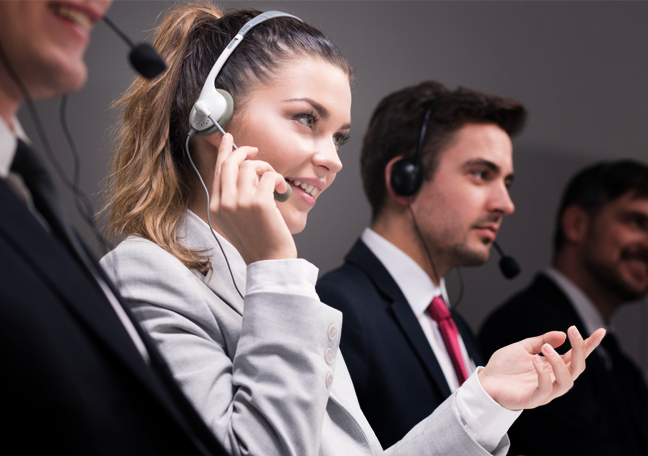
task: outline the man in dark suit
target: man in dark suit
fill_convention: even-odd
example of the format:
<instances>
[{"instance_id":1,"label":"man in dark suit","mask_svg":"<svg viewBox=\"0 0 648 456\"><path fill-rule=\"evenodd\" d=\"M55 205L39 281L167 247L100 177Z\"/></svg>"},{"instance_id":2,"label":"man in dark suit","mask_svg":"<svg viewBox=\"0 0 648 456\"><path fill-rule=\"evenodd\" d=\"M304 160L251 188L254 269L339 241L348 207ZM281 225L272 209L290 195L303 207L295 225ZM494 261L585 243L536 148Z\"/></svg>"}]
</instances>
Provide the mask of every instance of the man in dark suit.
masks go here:
<instances>
[{"instance_id":1,"label":"man in dark suit","mask_svg":"<svg viewBox=\"0 0 648 456\"><path fill-rule=\"evenodd\" d=\"M486 261L502 219L515 210L507 192L513 177L511 136L521 130L526 114L524 107L517 102L462 88L452 91L431 80L396 92L381 101L374 113L364 140L361 161L364 188L372 208L372 222L346 257L344 265L326 275L318 282L317 289L322 301L342 311L344 316L341 345L362 409L384 447L390 446L439 406L483 361L471 330L461 317L450 308L443 278L453 267L480 265ZM495 419L495 426L506 426ZM409 162L398 161L409 156Z\"/></svg>"},{"instance_id":2,"label":"man in dark suit","mask_svg":"<svg viewBox=\"0 0 648 456\"><path fill-rule=\"evenodd\" d=\"M92 25L101 19L111 0L55 2L0 1L0 209L0 343L2 347L1 408L5 419L0 434L6 454L122 455L223 454L221 447L178 388L153 345L127 311L95 260L71 227L50 179L31 147L15 116L25 97L46 98L77 90L84 84L87 72L83 58Z\"/></svg>"},{"instance_id":3,"label":"man in dark suit","mask_svg":"<svg viewBox=\"0 0 648 456\"><path fill-rule=\"evenodd\" d=\"M553 265L538 275L530 286L512 298L486 320L479 337L486 355L511 342L551 327L562 331L574 324L584 336L597 328L609 325L612 317L625 303L642 298L648 290L648 166L637 162L625 160L596 164L584 169L573 178L565 191L557 216ZM539 455L648 455L648 391L642 373L620 349L613 328L609 328L606 337L588 361L587 371L579 378L570 392L547 406L525 412L510 430L512 454ZM538 437L539 431L550 423L553 435L551 444ZM567 343L559 352L570 348Z\"/></svg>"}]
</instances>

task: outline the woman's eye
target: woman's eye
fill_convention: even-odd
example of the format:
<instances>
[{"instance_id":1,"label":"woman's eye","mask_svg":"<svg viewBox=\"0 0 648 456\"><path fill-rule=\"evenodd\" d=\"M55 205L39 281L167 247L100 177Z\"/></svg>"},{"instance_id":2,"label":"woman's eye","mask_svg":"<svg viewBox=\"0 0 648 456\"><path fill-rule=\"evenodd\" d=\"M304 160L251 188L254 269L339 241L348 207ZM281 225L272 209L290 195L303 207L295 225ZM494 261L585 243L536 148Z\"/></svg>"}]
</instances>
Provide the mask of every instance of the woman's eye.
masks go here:
<instances>
[{"instance_id":1,"label":"woman's eye","mask_svg":"<svg viewBox=\"0 0 648 456\"><path fill-rule=\"evenodd\" d=\"M337 147L340 147L347 143L350 139L350 138L349 134L337 134L335 135L334 136L334 142Z\"/></svg>"},{"instance_id":2,"label":"woman's eye","mask_svg":"<svg viewBox=\"0 0 648 456\"><path fill-rule=\"evenodd\" d=\"M294 116L293 119L312 129L315 125L316 124L318 119L317 118L313 113L302 113Z\"/></svg>"}]
</instances>

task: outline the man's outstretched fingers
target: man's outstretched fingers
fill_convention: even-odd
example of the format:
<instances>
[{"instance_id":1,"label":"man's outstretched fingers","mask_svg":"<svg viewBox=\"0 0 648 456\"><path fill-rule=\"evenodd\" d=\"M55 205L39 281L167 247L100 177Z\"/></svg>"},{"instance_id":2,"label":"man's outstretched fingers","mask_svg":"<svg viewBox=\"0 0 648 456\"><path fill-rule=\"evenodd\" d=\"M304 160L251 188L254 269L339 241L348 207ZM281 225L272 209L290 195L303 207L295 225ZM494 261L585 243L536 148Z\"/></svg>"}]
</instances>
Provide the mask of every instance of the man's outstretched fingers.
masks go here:
<instances>
[{"instance_id":1,"label":"man's outstretched fingers","mask_svg":"<svg viewBox=\"0 0 648 456\"><path fill-rule=\"evenodd\" d=\"M586 352L586 357L597 347L603 339L606 333L606 329L600 328L594 332L585 342Z\"/></svg>"},{"instance_id":2,"label":"man's outstretched fingers","mask_svg":"<svg viewBox=\"0 0 648 456\"><path fill-rule=\"evenodd\" d=\"M558 347L564 343L566 337L564 332L558 331L551 331L540 336L529 338L522 341L527 351L532 354L537 354L541 352L544 345L547 344L551 345L553 347Z\"/></svg>"},{"instance_id":3,"label":"man's outstretched fingers","mask_svg":"<svg viewBox=\"0 0 648 456\"><path fill-rule=\"evenodd\" d=\"M559 396L565 393L573 386L573 382L571 374L568 368L563 361L562 357L548 344L545 344L542 348L543 354L551 366L555 381L551 399Z\"/></svg>"},{"instance_id":4,"label":"man's outstretched fingers","mask_svg":"<svg viewBox=\"0 0 648 456\"><path fill-rule=\"evenodd\" d=\"M569 363L569 369L574 381L582 373L585 368L586 350L584 340L575 326L571 326L568 330L569 339L572 346L570 361L565 361L565 357L562 362Z\"/></svg>"},{"instance_id":5,"label":"man's outstretched fingers","mask_svg":"<svg viewBox=\"0 0 648 456\"><path fill-rule=\"evenodd\" d=\"M533 357L533 364L538 377L538 385L536 389L533 393L533 398L532 400L533 404L530 408L534 408L538 406L543 405L546 403L552 392L553 388L552 380L550 370L546 365L542 357L538 355Z\"/></svg>"}]
</instances>

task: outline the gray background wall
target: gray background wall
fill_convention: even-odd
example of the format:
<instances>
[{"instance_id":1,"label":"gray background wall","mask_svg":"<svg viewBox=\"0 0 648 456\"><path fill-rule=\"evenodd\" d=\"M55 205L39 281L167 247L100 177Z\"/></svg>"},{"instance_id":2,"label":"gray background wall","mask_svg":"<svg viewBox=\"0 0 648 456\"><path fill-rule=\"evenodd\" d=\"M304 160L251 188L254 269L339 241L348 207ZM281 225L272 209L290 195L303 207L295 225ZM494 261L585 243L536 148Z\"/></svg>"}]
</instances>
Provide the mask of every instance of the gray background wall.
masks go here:
<instances>
[{"instance_id":1,"label":"gray background wall","mask_svg":"<svg viewBox=\"0 0 648 456\"><path fill-rule=\"evenodd\" d=\"M296 236L299 253L325 272L337 266L369 220L370 212L362 191L358 163L360 144L372 109L385 94L426 79L436 79L450 87L463 86L517 99L530 109L529 127L513 143L516 181L511 193L518 210L504 222L498 240L521 264L524 272L512 282L502 278L497 269L495 255L483 267L463 269L466 290L460 310L476 331L491 310L530 281L535 271L548 265L555 209L566 181L575 171L596 160L629 157L647 161L648 129L648 53L648 2L368 2L265 2L220 2L226 8L249 6L264 10L276 9L290 12L325 31L351 60L357 72L352 111L352 140L340 151L344 169L319 201L304 232ZM82 186L96 207L101 206L100 183L107 173L110 150L110 128L114 121L107 108L134 76L126 61L126 46L103 24L97 24L87 55L90 78L85 88L69 100L68 121L82 156ZM625 349L648 371L648 306L644 303L624 308L614 321ZM109 15L137 40L148 37L159 14L171 3L160 1L115 1ZM65 168L71 171L71 160L57 121L58 100L38 103L47 131ZM24 108L19 116L29 135L40 145ZM90 242L93 236L71 208L76 225ZM456 274L449 274L450 297L457 295ZM62 190L69 207L73 206L69 192Z\"/></svg>"}]
</instances>

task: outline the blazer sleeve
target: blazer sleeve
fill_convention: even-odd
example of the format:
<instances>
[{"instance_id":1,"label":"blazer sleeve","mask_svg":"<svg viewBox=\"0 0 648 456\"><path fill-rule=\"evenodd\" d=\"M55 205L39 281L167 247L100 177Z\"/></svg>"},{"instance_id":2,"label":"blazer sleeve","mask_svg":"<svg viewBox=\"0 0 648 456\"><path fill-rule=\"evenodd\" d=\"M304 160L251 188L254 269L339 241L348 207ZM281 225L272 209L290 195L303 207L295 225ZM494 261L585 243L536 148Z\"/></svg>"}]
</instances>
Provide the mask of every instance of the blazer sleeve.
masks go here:
<instances>
[{"instance_id":1,"label":"blazer sleeve","mask_svg":"<svg viewBox=\"0 0 648 456\"><path fill-rule=\"evenodd\" d=\"M318 454L330 384L327 380L335 368L335 358L326 360L328 349L338 353L339 337L329 337L331 325L341 328L342 314L315 299L297 295L259 292L246 296L244 301L245 311L243 318L174 257L153 243L144 240L126 241L102 260L102 265L131 305L134 313L152 337L168 363L177 381L229 454L236 455L251 454L269 456L302 456ZM232 280L221 270L224 283Z\"/></svg>"},{"instance_id":2,"label":"blazer sleeve","mask_svg":"<svg viewBox=\"0 0 648 456\"><path fill-rule=\"evenodd\" d=\"M356 296L352 287L347 287L344 278L335 277L325 276L324 280L318 281L316 288L318 294L322 302L342 312L343 316L343 324L340 347L344 355L345 361L353 381L354 388L361 404L368 398L370 362L370 344L365 329L364 319L359 315L357 301L364 298Z\"/></svg>"},{"instance_id":3,"label":"blazer sleeve","mask_svg":"<svg viewBox=\"0 0 648 456\"><path fill-rule=\"evenodd\" d=\"M495 449L489 453L477 441L473 439L467 431L466 421L461 415L457 406L457 390L445 400L430 416L422 421L406 434L404 438L386 450L383 456L418 455L433 455L472 456L483 455L505 456L509 450L510 442L508 435L504 435Z\"/></svg>"}]
</instances>

